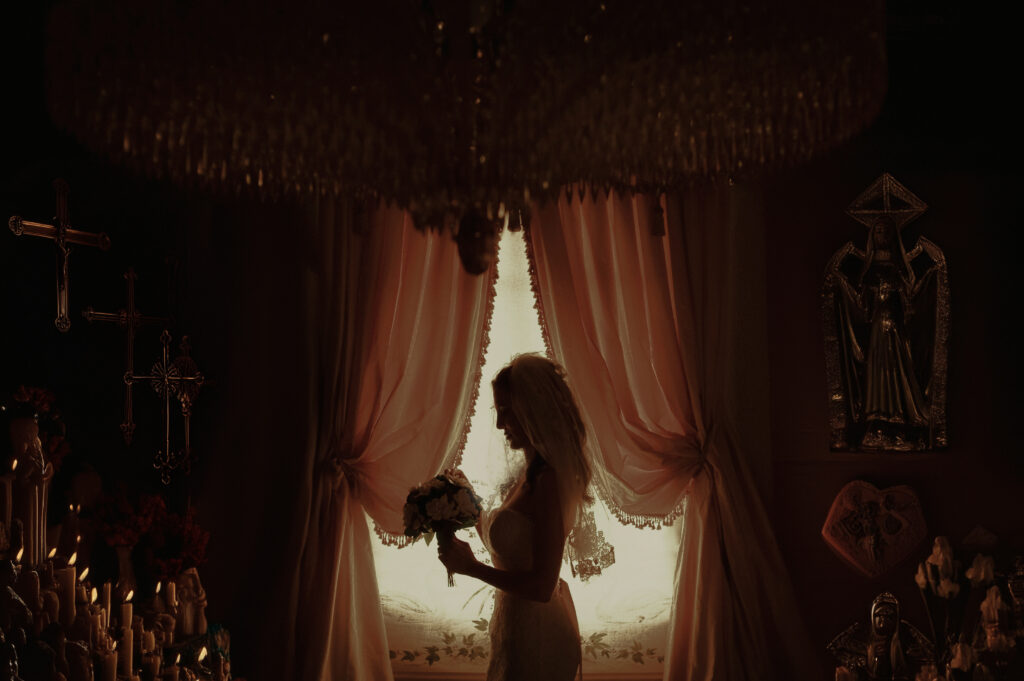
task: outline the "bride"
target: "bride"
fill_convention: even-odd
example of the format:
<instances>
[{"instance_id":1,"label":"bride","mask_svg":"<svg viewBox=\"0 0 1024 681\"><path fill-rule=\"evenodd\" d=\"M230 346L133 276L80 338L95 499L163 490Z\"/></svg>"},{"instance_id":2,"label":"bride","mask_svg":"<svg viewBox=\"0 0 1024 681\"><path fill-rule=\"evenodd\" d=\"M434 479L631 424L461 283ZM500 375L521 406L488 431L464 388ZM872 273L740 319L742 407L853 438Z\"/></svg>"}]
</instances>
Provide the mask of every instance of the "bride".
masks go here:
<instances>
[{"instance_id":1,"label":"bride","mask_svg":"<svg viewBox=\"0 0 1024 681\"><path fill-rule=\"evenodd\" d=\"M582 660L578 623L568 586L559 576L566 537L589 498L587 492L591 471L583 453L584 428L575 402L560 366L538 354L519 355L498 373L492 383L498 428L504 432L511 448L524 451L525 469L513 482L500 507L482 517L477 529L491 555L494 567L478 562L468 544L456 538L439 545L439 559L450 571L476 578L497 588L495 606L490 626L491 652L486 681L570 681L580 669Z\"/></svg>"}]
</instances>

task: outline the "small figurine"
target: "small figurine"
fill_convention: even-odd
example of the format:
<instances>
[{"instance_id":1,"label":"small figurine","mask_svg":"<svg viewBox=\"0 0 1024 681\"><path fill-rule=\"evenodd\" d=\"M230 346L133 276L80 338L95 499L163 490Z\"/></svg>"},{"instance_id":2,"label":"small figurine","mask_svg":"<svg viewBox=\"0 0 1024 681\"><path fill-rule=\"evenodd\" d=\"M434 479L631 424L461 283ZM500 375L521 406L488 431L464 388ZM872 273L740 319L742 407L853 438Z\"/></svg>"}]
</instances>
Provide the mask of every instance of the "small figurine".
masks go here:
<instances>
[{"instance_id":1,"label":"small figurine","mask_svg":"<svg viewBox=\"0 0 1024 681\"><path fill-rule=\"evenodd\" d=\"M909 623L899 618L899 602L892 593L884 592L873 600L870 612L870 629L866 633L859 622L852 625L839 635L828 645L828 649L848 674L858 681L912 681L918 669L933 660L933 645L923 634Z\"/></svg>"},{"instance_id":2,"label":"small figurine","mask_svg":"<svg viewBox=\"0 0 1024 681\"><path fill-rule=\"evenodd\" d=\"M176 593L179 606L178 617L178 629L182 636L187 637L206 634L207 626L205 611L207 600L205 591L201 585L197 571L194 567L187 570L177 577L176 582L177 587Z\"/></svg>"}]
</instances>

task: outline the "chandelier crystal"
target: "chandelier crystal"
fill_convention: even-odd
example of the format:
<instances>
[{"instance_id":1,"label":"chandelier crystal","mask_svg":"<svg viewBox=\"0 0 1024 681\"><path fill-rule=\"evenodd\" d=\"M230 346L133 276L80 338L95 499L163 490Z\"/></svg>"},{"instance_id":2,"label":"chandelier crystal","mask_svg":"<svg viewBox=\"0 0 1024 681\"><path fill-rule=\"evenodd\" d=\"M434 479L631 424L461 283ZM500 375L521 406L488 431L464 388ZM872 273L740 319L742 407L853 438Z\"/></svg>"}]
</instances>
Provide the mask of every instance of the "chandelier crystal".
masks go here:
<instances>
[{"instance_id":1,"label":"chandelier crystal","mask_svg":"<svg viewBox=\"0 0 1024 681\"><path fill-rule=\"evenodd\" d=\"M185 0L72 0L55 8L49 24L48 57L49 108L55 121L93 149L142 172L185 184L272 196L322 194L392 202L413 212L418 226L457 231L460 218L472 211L496 220L571 185L588 189L657 192L692 180L799 163L839 144L867 125L879 111L886 86L883 3L877 1L684 2L677 0L472 0L378 0L361 4L236 0L208 3Z\"/></svg>"}]
</instances>

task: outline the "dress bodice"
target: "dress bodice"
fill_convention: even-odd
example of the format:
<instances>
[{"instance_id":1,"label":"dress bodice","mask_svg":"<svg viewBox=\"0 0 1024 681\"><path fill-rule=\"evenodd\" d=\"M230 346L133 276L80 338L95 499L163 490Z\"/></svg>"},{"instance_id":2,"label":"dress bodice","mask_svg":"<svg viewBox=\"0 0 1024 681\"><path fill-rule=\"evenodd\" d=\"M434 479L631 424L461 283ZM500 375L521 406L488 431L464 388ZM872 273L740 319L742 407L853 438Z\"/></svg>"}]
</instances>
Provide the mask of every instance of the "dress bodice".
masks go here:
<instances>
[{"instance_id":1,"label":"dress bodice","mask_svg":"<svg viewBox=\"0 0 1024 681\"><path fill-rule=\"evenodd\" d=\"M533 563L532 546L533 520L523 512L503 506L487 514L484 519L483 540L491 555L496 567L507 570L529 570Z\"/></svg>"}]
</instances>

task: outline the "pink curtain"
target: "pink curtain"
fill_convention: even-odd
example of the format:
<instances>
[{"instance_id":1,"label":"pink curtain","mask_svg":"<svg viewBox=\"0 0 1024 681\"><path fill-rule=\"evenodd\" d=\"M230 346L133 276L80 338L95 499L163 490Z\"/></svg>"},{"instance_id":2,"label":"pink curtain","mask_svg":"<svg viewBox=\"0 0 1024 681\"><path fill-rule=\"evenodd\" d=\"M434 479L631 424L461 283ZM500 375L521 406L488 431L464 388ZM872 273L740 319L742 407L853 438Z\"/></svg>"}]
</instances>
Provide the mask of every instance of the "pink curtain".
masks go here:
<instances>
[{"instance_id":1,"label":"pink curtain","mask_svg":"<svg viewBox=\"0 0 1024 681\"><path fill-rule=\"evenodd\" d=\"M437 473L461 449L482 357L494 275L472 277L463 271L451 238L414 231L407 213L382 207L362 226L333 202L320 205L310 250L314 254L306 269L306 329L295 329L307 339L308 394L294 396L308 405L307 431L296 435L296 451L285 454L305 469L294 528L283 625L286 644L279 678L313 680L381 681L392 676L366 517L367 513L384 533L402 534L402 508L408 489Z\"/></svg>"},{"instance_id":2,"label":"pink curtain","mask_svg":"<svg viewBox=\"0 0 1024 681\"><path fill-rule=\"evenodd\" d=\"M589 429L589 448L600 493L622 522L655 527L681 516L683 524L665 665L665 679L692 681L725 681L817 678L786 572L745 459L741 405L749 403L738 367L744 365L738 336L749 301L764 296L760 290L743 290L736 282L746 280L741 265L760 241L749 236L756 224L743 218L738 189L719 188L660 202L644 197L575 196L535 207L528 237L535 285L550 350L567 369Z\"/></svg>"}]
</instances>

